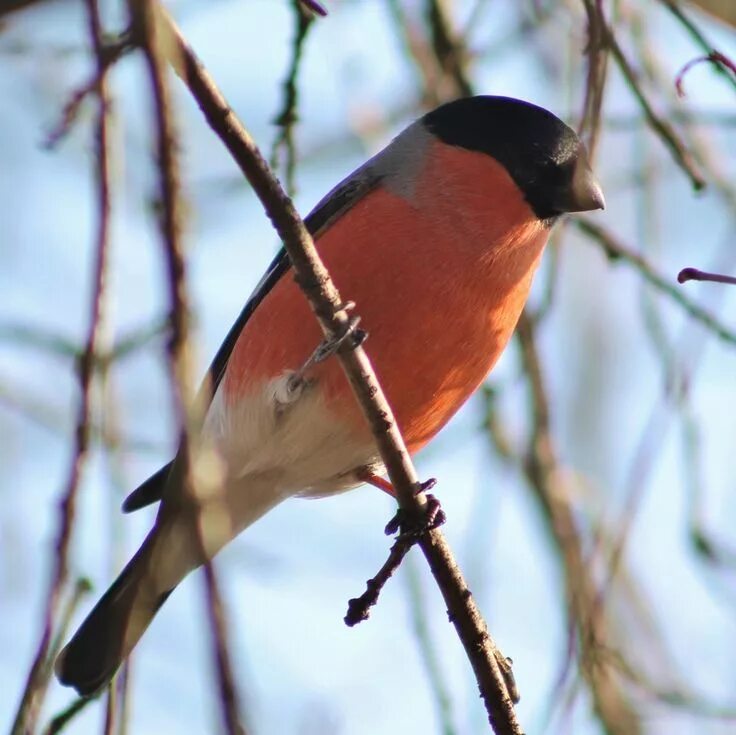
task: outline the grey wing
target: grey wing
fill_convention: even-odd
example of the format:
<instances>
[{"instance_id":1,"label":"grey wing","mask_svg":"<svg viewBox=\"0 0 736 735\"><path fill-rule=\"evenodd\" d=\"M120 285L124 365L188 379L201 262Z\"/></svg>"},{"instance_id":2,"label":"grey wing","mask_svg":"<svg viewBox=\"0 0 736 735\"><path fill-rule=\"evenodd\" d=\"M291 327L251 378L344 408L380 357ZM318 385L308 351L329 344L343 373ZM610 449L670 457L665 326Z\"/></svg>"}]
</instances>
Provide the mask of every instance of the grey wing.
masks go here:
<instances>
[{"instance_id":1,"label":"grey wing","mask_svg":"<svg viewBox=\"0 0 736 735\"><path fill-rule=\"evenodd\" d=\"M229 358L241 332L255 310L265 297L290 268L290 261L283 246L275 257L223 341L212 362L200 389L200 398L205 397L208 405L225 372ZM378 185L383 176L372 169L369 162L339 184L322 199L305 219L305 225L315 240L329 226ZM122 505L123 512L131 512L161 500L173 467L178 459L178 455L161 468L128 495Z\"/></svg>"}]
</instances>

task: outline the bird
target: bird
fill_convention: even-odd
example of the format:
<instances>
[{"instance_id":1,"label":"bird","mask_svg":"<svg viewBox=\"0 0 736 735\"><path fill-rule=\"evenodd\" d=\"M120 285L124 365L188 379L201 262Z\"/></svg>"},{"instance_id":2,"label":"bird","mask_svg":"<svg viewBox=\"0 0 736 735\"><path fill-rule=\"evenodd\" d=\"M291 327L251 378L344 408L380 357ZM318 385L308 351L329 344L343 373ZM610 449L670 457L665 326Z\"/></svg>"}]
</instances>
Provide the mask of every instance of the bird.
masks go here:
<instances>
[{"instance_id":1,"label":"bird","mask_svg":"<svg viewBox=\"0 0 736 735\"><path fill-rule=\"evenodd\" d=\"M368 338L365 346L410 452L417 453L439 432L486 378L509 341L524 306L552 226L565 214L605 209L604 196L592 170L584 144L570 127L545 108L511 97L480 95L449 101L415 120L379 152L332 189L304 220L340 293L352 300ZM54 667L59 681L88 697L108 684L176 585L252 523L288 497L322 497L370 483L390 492L376 445L337 359L309 359L324 336L291 273L288 257L283 249L270 265L218 350L205 378L206 409L198 437L218 461L210 464L219 479L198 506L199 540L184 496L182 451L129 495L122 506L125 513L159 502L155 524L136 553L58 656Z\"/></svg>"}]
</instances>

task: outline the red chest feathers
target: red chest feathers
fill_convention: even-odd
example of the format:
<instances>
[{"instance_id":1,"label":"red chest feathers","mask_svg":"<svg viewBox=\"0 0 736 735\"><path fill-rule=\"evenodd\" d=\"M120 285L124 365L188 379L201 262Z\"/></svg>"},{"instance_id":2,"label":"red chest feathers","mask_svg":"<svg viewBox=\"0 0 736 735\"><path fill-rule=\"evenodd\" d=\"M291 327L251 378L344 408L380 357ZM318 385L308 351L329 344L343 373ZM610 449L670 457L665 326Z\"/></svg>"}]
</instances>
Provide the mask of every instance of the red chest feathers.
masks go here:
<instances>
[{"instance_id":1,"label":"red chest feathers","mask_svg":"<svg viewBox=\"0 0 736 735\"><path fill-rule=\"evenodd\" d=\"M365 345L411 450L417 451L442 427L483 380L506 345L522 310L548 231L535 217L504 169L487 156L433 144L437 147L409 198L380 188L361 200L319 238L317 245L343 298L352 300L370 337ZM289 274L266 297L240 335L230 363L225 387L229 399L243 399L265 381L299 367L321 339L321 331ZM358 428L364 425L337 360L328 360L313 372L332 408Z\"/></svg>"}]
</instances>

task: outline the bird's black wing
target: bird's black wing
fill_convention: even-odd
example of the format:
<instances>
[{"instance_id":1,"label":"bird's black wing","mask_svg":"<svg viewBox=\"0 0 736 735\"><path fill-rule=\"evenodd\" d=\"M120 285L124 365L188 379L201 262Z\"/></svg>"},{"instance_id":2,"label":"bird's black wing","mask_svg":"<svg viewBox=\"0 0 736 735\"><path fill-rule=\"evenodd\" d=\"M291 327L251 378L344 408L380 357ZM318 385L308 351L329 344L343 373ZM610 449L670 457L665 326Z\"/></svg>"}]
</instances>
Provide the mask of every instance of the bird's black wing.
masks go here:
<instances>
[{"instance_id":1,"label":"bird's black wing","mask_svg":"<svg viewBox=\"0 0 736 735\"><path fill-rule=\"evenodd\" d=\"M223 376L231 354L242 330L255 310L275 285L290 268L290 261L283 246L277 254L220 346L210 366L200 391L200 398L205 391L208 405ZM382 177L366 165L336 187L323 198L305 219L305 224L313 238L317 239L322 232L344 214L357 202L378 185ZM161 500L172 468L178 455L155 473L127 496L121 509L127 513Z\"/></svg>"}]
</instances>

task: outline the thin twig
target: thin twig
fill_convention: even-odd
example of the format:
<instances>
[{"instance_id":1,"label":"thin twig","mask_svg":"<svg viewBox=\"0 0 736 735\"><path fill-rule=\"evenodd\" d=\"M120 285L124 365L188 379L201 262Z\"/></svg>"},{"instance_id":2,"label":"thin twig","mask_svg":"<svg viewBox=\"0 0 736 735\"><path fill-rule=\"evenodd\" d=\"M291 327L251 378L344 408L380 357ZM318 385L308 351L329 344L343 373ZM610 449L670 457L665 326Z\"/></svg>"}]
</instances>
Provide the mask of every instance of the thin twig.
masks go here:
<instances>
[{"instance_id":1,"label":"thin twig","mask_svg":"<svg viewBox=\"0 0 736 735\"><path fill-rule=\"evenodd\" d=\"M690 152L669 123L655 111L643 90L635 70L621 48L616 37L606 22L602 20L600 26L604 39L614 58L625 80L638 102L644 114L649 125L669 150L674 160L687 175L696 191L704 188L706 183L695 162Z\"/></svg>"},{"instance_id":2,"label":"thin twig","mask_svg":"<svg viewBox=\"0 0 736 735\"><path fill-rule=\"evenodd\" d=\"M736 283L736 277L717 273L713 273L702 271L692 267L688 267L679 271L677 278L678 283L683 283L691 281L699 281L712 282L735 285Z\"/></svg>"},{"instance_id":3,"label":"thin twig","mask_svg":"<svg viewBox=\"0 0 736 735\"><path fill-rule=\"evenodd\" d=\"M712 333L728 344L736 347L736 333L724 325L712 314L682 294L675 284L657 272L649 261L641 255L623 243L612 233L603 227L592 222L584 216L575 220L576 226L593 240L602 246L608 258L613 261L620 260L626 262L632 266L651 284L677 304L693 319L699 322Z\"/></svg>"},{"instance_id":4,"label":"thin twig","mask_svg":"<svg viewBox=\"0 0 736 735\"><path fill-rule=\"evenodd\" d=\"M98 217L93 273L93 283L89 325L85 342L85 350L78 366L80 398L77 412L74 443L68 476L59 507L59 522L54 550L53 570L48 589L41 636L12 729L13 735L23 735L34 730L51 674L48 658L53 629L58 616L61 595L68 578L68 560L78 492L90 442L91 390L96 349L104 325L104 310L109 233L110 195L110 176L108 160L108 139L106 69L102 55L102 33L97 0L87 0L90 39L95 54L99 81L97 88L99 103L96 124L96 166Z\"/></svg>"},{"instance_id":5,"label":"thin twig","mask_svg":"<svg viewBox=\"0 0 736 735\"><path fill-rule=\"evenodd\" d=\"M314 19L313 15L305 10L301 0L292 0L295 25L294 37L292 43L291 59L288 72L283 83L283 101L282 108L274 122L281 128L272 148L271 163L272 168L277 169L280 150L285 149L285 173L286 189L291 197L295 194L296 149L294 139L294 128L298 120L298 90L297 81L305 42L310 28Z\"/></svg>"},{"instance_id":6,"label":"thin twig","mask_svg":"<svg viewBox=\"0 0 736 735\"><path fill-rule=\"evenodd\" d=\"M183 213L181 201L177 155L178 141L166 75L166 38L155 0L129 0L133 37L142 47L150 80L155 111L160 193L162 207L161 232L168 275L171 333L168 352L171 376L174 411L180 430L180 462L184 498L193 503L192 526L203 560L207 607L212 635L220 697L221 712L226 730L231 735L243 735L245 731L238 712L237 692L231 666L221 595L211 562L206 558L199 520L196 516L197 500L191 470L192 448L190 444L190 429L197 421L189 397L194 396L190 352L190 317L186 283L185 263L181 232Z\"/></svg>"},{"instance_id":7,"label":"thin twig","mask_svg":"<svg viewBox=\"0 0 736 735\"><path fill-rule=\"evenodd\" d=\"M683 66L676 76L675 81L675 86L678 96L684 97L685 93L683 85L685 75L695 66L705 62L710 62L720 68L728 69L730 73L729 77L733 80L736 86L736 64L730 59L718 51L713 50L708 54L691 60Z\"/></svg>"},{"instance_id":8,"label":"thin twig","mask_svg":"<svg viewBox=\"0 0 736 735\"><path fill-rule=\"evenodd\" d=\"M79 697L71 702L68 706L54 717L44 731L44 735L55 735L63 730L66 726L72 720L89 704L95 700L89 697Z\"/></svg>"},{"instance_id":9,"label":"thin twig","mask_svg":"<svg viewBox=\"0 0 736 735\"><path fill-rule=\"evenodd\" d=\"M304 292L326 336L342 335L349 326L350 318L315 248L311 237L293 205L272 174L250 135L238 120L222 95L170 18L166 15L172 35L172 63L198 102L207 120L231 153L260 199L286 248L298 283ZM450 615L473 668L490 721L497 733L521 733L502 669L503 658L490 636L444 537L438 529L423 535L419 543L442 593ZM401 506L414 516L422 517L427 501L423 491L417 494L418 478L391 411L365 351L360 347L345 346L337 355L368 421Z\"/></svg>"},{"instance_id":10,"label":"thin twig","mask_svg":"<svg viewBox=\"0 0 736 735\"><path fill-rule=\"evenodd\" d=\"M693 39L708 56L709 58L714 52L720 56L713 45L694 22L686 15L680 3L670 0L659 0L680 23L688 32ZM736 70L732 61L724 57L722 58L726 61L716 65L716 71L729 81L734 88L736 88ZM678 76L678 78L684 73L684 69Z\"/></svg>"},{"instance_id":11,"label":"thin twig","mask_svg":"<svg viewBox=\"0 0 736 735\"><path fill-rule=\"evenodd\" d=\"M49 132L44 142L44 148L53 149L68 133L77 118L80 108L87 96L94 92L99 93L100 82L110 67L127 52L132 48L128 34L123 34L114 42L103 42L101 36L97 57L99 61L97 68L88 81L75 90L63 108L59 121Z\"/></svg>"}]
</instances>

